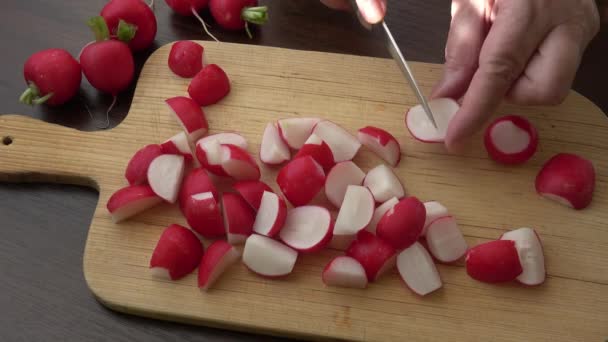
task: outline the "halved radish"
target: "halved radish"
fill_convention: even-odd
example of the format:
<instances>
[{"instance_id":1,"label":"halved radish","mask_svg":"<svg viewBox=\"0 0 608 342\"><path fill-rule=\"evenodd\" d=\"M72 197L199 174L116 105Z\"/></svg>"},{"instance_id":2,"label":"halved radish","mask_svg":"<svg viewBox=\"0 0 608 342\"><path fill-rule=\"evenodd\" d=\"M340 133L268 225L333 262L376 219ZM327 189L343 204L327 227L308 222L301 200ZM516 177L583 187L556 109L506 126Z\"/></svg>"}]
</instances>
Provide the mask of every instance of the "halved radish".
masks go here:
<instances>
[{"instance_id":1,"label":"halved radish","mask_svg":"<svg viewBox=\"0 0 608 342\"><path fill-rule=\"evenodd\" d=\"M241 135L237 133L229 132L224 133L219 133L206 136L198 140L196 143L198 145L204 146L210 142L216 141L220 144L228 144L235 145L245 150L249 149L248 148L248 144L245 138Z\"/></svg>"},{"instance_id":2,"label":"halved radish","mask_svg":"<svg viewBox=\"0 0 608 342\"><path fill-rule=\"evenodd\" d=\"M156 195L156 194L149 185L134 185L132 186L128 186L117 191L110 197L107 203L107 209L111 215L113 222L118 223L135 215L159 204L164 200Z\"/></svg>"},{"instance_id":3,"label":"halved radish","mask_svg":"<svg viewBox=\"0 0 608 342\"><path fill-rule=\"evenodd\" d=\"M401 252L397 258L397 268L401 277L405 283L412 291L421 296L424 296L442 287L442 282L436 267L431 257L425 248L420 243L417 242Z\"/></svg>"},{"instance_id":4,"label":"halved radish","mask_svg":"<svg viewBox=\"0 0 608 342\"><path fill-rule=\"evenodd\" d=\"M193 100L187 97L181 96L166 99L166 104L168 105L171 112L187 134L190 141L195 142L207 133L208 129L208 124L204 113L201 107Z\"/></svg>"},{"instance_id":5,"label":"halved radish","mask_svg":"<svg viewBox=\"0 0 608 342\"><path fill-rule=\"evenodd\" d=\"M515 242L515 247L517 250L522 268L522 273L516 278L520 283L533 286L542 284L545 280L546 274L544 257L542 244L538 235L532 228L521 228L506 233L501 236L500 240L511 240Z\"/></svg>"},{"instance_id":6,"label":"halved radish","mask_svg":"<svg viewBox=\"0 0 608 342\"><path fill-rule=\"evenodd\" d=\"M264 192L273 192L273 190L265 183L261 181L241 181L234 183L233 187L245 200L256 212L259 208Z\"/></svg>"},{"instance_id":7,"label":"halved radish","mask_svg":"<svg viewBox=\"0 0 608 342\"><path fill-rule=\"evenodd\" d=\"M354 258L346 256L337 256L329 262L323 270L322 277L323 282L328 286L355 288L367 288L368 280L363 266Z\"/></svg>"},{"instance_id":8,"label":"halved radish","mask_svg":"<svg viewBox=\"0 0 608 342\"><path fill-rule=\"evenodd\" d=\"M258 180L261 176L259 167L255 161L247 151L235 145L226 144L221 146L222 150L222 159L221 166L225 173L236 180Z\"/></svg>"},{"instance_id":9,"label":"halved radish","mask_svg":"<svg viewBox=\"0 0 608 342\"><path fill-rule=\"evenodd\" d=\"M357 234L357 239L353 241L346 251L346 255L351 257L359 261L365 270L369 282L372 282L376 280L382 275L395 266L396 251L392 246L369 232L364 230Z\"/></svg>"},{"instance_id":10,"label":"halved radish","mask_svg":"<svg viewBox=\"0 0 608 342\"><path fill-rule=\"evenodd\" d=\"M317 118L288 118L284 119L277 120L278 129L282 138L289 147L296 150L301 148L312 133L313 127L321 120Z\"/></svg>"},{"instance_id":11,"label":"halved radish","mask_svg":"<svg viewBox=\"0 0 608 342\"><path fill-rule=\"evenodd\" d=\"M222 159L222 151L221 144L229 144L237 146L247 151L248 145L246 139L242 136L236 133L229 133L220 133L207 136L198 140L196 144L195 152L197 159L201 165L212 173L219 176L227 176L225 172L221 167Z\"/></svg>"},{"instance_id":12,"label":"halved radish","mask_svg":"<svg viewBox=\"0 0 608 342\"><path fill-rule=\"evenodd\" d=\"M345 161L335 165L328 174L325 186L325 192L328 199L335 207L341 207L348 185L361 185L365 177L365 173L354 163L351 161Z\"/></svg>"},{"instance_id":13,"label":"halved radish","mask_svg":"<svg viewBox=\"0 0 608 342\"><path fill-rule=\"evenodd\" d=\"M226 231L223 223L223 219L219 205L212 192L205 192L192 195L182 204L184 215L190 227L205 238L217 238L226 235Z\"/></svg>"},{"instance_id":14,"label":"halved radish","mask_svg":"<svg viewBox=\"0 0 608 342\"><path fill-rule=\"evenodd\" d=\"M368 126L359 130L357 137L360 142L381 158L394 167L398 165L401 157L401 149L399 144L395 137L385 130L376 127Z\"/></svg>"},{"instance_id":15,"label":"halved radish","mask_svg":"<svg viewBox=\"0 0 608 342\"><path fill-rule=\"evenodd\" d=\"M482 282L492 283L505 282L515 280L523 271L519 256L514 241L508 240L496 240L477 245L469 250L466 257L466 266L467 274L472 278Z\"/></svg>"},{"instance_id":16,"label":"halved radish","mask_svg":"<svg viewBox=\"0 0 608 342\"><path fill-rule=\"evenodd\" d=\"M280 170L276 180L283 193L289 202L295 206L300 206L308 204L314 198L324 185L325 181L325 174L322 167L310 156L306 156L291 161Z\"/></svg>"},{"instance_id":17,"label":"halved radish","mask_svg":"<svg viewBox=\"0 0 608 342\"><path fill-rule=\"evenodd\" d=\"M183 206L190 196L196 194L209 192L213 193L214 198L218 201L220 200L219 194L216 187L211 179L208 174L206 170L199 168L190 171L184 178L182 182L181 187L179 194L179 204L183 211Z\"/></svg>"},{"instance_id":18,"label":"halved radish","mask_svg":"<svg viewBox=\"0 0 608 342\"><path fill-rule=\"evenodd\" d=\"M148 180L151 187L158 196L171 203L175 203L179 192L183 177L185 165L184 157L179 155L172 155L164 154L154 159L150 165L148 171Z\"/></svg>"},{"instance_id":19,"label":"halved radish","mask_svg":"<svg viewBox=\"0 0 608 342\"><path fill-rule=\"evenodd\" d=\"M435 258L441 262L450 263L456 261L466 254L468 246L459 228L455 219L451 216L447 216L433 221L429 226L426 233L426 240L429 250Z\"/></svg>"},{"instance_id":20,"label":"halved radish","mask_svg":"<svg viewBox=\"0 0 608 342\"><path fill-rule=\"evenodd\" d=\"M413 107L407 112L405 118L406 126L414 138L422 142L431 143L440 143L444 141L449 122L460 107L458 103L452 99L446 98L440 98L429 101L429 106L433 113L437 128L434 127L432 123L428 118L421 104Z\"/></svg>"},{"instance_id":21,"label":"halved radish","mask_svg":"<svg viewBox=\"0 0 608 342\"><path fill-rule=\"evenodd\" d=\"M347 238L350 237L354 237L357 233L365 228L371 221L374 211L374 199L370 191L365 187L354 185L349 185L346 192L342 206L341 206L335 223L334 232L334 236Z\"/></svg>"},{"instance_id":22,"label":"halved radish","mask_svg":"<svg viewBox=\"0 0 608 342\"><path fill-rule=\"evenodd\" d=\"M378 223L377 226L376 235L388 243L392 245L395 249L400 250L407 248L417 241L421 234L423 229L426 217L425 206L415 197L408 197L403 199L386 213Z\"/></svg>"},{"instance_id":23,"label":"halved radish","mask_svg":"<svg viewBox=\"0 0 608 342\"><path fill-rule=\"evenodd\" d=\"M327 173L335 164L333 154L328 144L316 135L312 134L306 141L294 157L294 159L306 156L308 155L314 158L323 168Z\"/></svg>"},{"instance_id":24,"label":"halved radish","mask_svg":"<svg viewBox=\"0 0 608 342\"><path fill-rule=\"evenodd\" d=\"M316 135L328 144L332 152L335 162L339 162L351 160L354 158L361 146L361 143L352 135L342 127L330 121L324 120L319 122L315 125L312 133Z\"/></svg>"},{"instance_id":25,"label":"halved radish","mask_svg":"<svg viewBox=\"0 0 608 342\"><path fill-rule=\"evenodd\" d=\"M287 213L287 209L285 201L278 195L272 192L264 191L259 208L254 222L253 229L256 233L270 237L276 236L282 229L286 219Z\"/></svg>"},{"instance_id":26,"label":"halved radish","mask_svg":"<svg viewBox=\"0 0 608 342\"><path fill-rule=\"evenodd\" d=\"M189 141L186 133L182 131L169 139L160 145L163 154L173 154L182 155L187 163L193 160L192 148Z\"/></svg>"},{"instance_id":27,"label":"halved radish","mask_svg":"<svg viewBox=\"0 0 608 342\"><path fill-rule=\"evenodd\" d=\"M148 169L152 161L157 157L163 154L161 146L157 144L152 144L144 147L137 151L130 160L125 171L125 177L130 185L135 185L147 183L147 175Z\"/></svg>"},{"instance_id":28,"label":"halved radish","mask_svg":"<svg viewBox=\"0 0 608 342\"><path fill-rule=\"evenodd\" d=\"M320 250L326 246L331 240L334 226L332 218L328 210L319 206L301 206L288 211L285 223L279 235L281 240L290 247L301 252L315 252Z\"/></svg>"},{"instance_id":29,"label":"halved radish","mask_svg":"<svg viewBox=\"0 0 608 342\"><path fill-rule=\"evenodd\" d=\"M489 156L495 161L504 164L512 165L526 163L535 153L538 146L538 136L536 128L524 117L513 115L498 118L489 125L485 132L484 139L484 144Z\"/></svg>"},{"instance_id":30,"label":"halved radish","mask_svg":"<svg viewBox=\"0 0 608 342\"><path fill-rule=\"evenodd\" d=\"M405 194L402 184L394 172L390 168L383 164L381 164L369 171L362 184L367 187L372 193L376 202L382 203L393 197L402 198Z\"/></svg>"},{"instance_id":31,"label":"halved radish","mask_svg":"<svg viewBox=\"0 0 608 342\"><path fill-rule=\"evenodd\" d=\"M255 219L255 215L253 210L242 197L237 194L231 193L224 193L222 196L222 202L224 225L227 235L228 242L233 245L244 243L247 238L253 233L253 226Z\"/></svg>"},{"instance_id":32,"label":"halved radish","mask_svg":"<svg viewBox=\"0 0 608 342\"><path fill-rule=\"evenodd\" d=\"M434 221L440 218L444 217L449 216L449 212L448 212L447 208L440 203L436 201L430 201L424 203L426 211L426 217L423 231L420 236L426 236L426 231L429 225Z\"/></svg>"},{"instance_id":33,"label":"halved radish","mask_svg":"<svg viewBox=\"0 0 608 342\"><path fill-rule=\"evenodd\" d=\"M551 158L543 167L536 177L536 190L541 196L578 210L586 208L591 203L595 187L595 170L593 164L588 160L574 154L560 153Z\"/></svg>"},{"instance_id":34,"label":"halved radish","mask_svg":"<svg viewBox=\"0 0 608 342\"><path fill-rule=\"evenodd\" d=\"M287 275L292 272L294 266L298 256L298 252L277 241L265 236L254 234L249 237L246 242L243 254L243 262L250 270L260 275L267 277L279 277Z\"/></svg>"},{"instance_id":35,"label":"halved radish","mask_svg":"<svg viewBox=\"0 0 608 342\"><path fill-rule=\"evenodd\" d=\"M377 207L376 208L373 215L369 225L366 228L366 230L372 233L376 234L376 229L378 223L386 213L399 203L399 198L393 197Z\"/></svg>"},{"instance_id":36,"label":"halved radish","mask_svg":"<svg viewBox=\"0 0 608 342\"><path fill-rule=\"evenodd\" d=\"M280 164L290 159L291 156L289 148L280 136L278 128L272 123L268 123L264 131L260 148L260 160L265 163L271 165Z\"/></svg>"},{"instance_id":37,"label":"halved radish","mask_svg":"<svg viewBox=\"0 0 608 342\"><path fill-rule=\"evenodd\" d=\"M198 272L198 286L200 289L205 291L209 289L224 272L240 258L240 252L230 244L222 240L216 240L207 249L200 262Z\"/></svg>"},{"instance_id":38,"label":"halved radish","mask_svg":"<svg viewBox=\"0 0 608 342\"><path fill-rule=\"evenodd\" d=\"M198 238L191 230L177 224L173 224L164 230L153 252L150 262L150 266L153 276L175 280L179 279L191 273L198 266L205 249Z\"/></svg>"}]
</instances>

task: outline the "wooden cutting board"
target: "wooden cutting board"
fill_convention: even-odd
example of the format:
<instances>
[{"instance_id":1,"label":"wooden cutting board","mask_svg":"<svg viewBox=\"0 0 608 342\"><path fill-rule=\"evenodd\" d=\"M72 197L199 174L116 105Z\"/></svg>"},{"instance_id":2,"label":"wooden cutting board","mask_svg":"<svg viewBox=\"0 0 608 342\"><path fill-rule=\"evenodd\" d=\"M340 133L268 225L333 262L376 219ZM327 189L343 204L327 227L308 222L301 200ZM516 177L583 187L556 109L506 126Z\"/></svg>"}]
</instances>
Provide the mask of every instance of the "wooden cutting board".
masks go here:
<instances>
[{"instance_id":1,"label":"wooden cutting board","mask_svg":"<svg viewBox=\"0 0 608 342\"><path fill-rule=\"evenodd\" d=\"M169 97L186 94L188 81L174 77L165 64L170 46L162 47L150 57L142 71L129 114L124 122L109 131L82 132L15 115L0 115L0 138L10 145L0 144L0 180L13 182L42 181L83 184L100 190L99 202L91 224L83 260L84 274L91 291L103 304L115 310L154 318L240 330L317 339L325 338L384 341L423 340L531 340L602 341L608 337L608 120L595 105L574 92L557 108L521 108L504 106L498 114L515 113L527 116L538 128L541 139L539 151L528 164L518 167L502 167L487 159L479 136L475 136L473 149L464 156L447 155L442 146L417 143L404 128L403 113L417 102L392 60L231 44L205 43L206 62L220 64L228 73L234 86L231 94L220 104L205 108L212 132L235 130L245 135L256 157L265 123L284 117L317 116L333 120L352 132L369 124L390 130L403 146L403 160L396 171L410 193L424 200L438 199L456 216L470 246L499 237L505 231L525 226L536 228L544 243L548 276L543 286L526 287L515 284L495 286L477 282L468 277L462 265L438 266L445 287L424 299L407 290L395 270L365 290L324 287L320 275L325 263L340 251L330 250L300 257L293 273L283 280L267 280L249 273L241 263L230 269L209 293L201 293L196 286L196 272L176 283L152 278L148 270L149 257L162 230L171 223L186 224L176 207L165 205L118 225L112 223L105 207L110 194L127 183L122 174L131 155L143 145L162 142L180 130L162 102ZM594 201L588 209L578 212L540 198L534 191L534 178L542 164L557 152L574 152L594 161L598 177ZM413 69L426 93L441 74L441 66L414 62ZM381 162L364 147L355 160L366 171ZM262 166L264 177L276 190L276 170Z\"/></svg>"}]
</instances>

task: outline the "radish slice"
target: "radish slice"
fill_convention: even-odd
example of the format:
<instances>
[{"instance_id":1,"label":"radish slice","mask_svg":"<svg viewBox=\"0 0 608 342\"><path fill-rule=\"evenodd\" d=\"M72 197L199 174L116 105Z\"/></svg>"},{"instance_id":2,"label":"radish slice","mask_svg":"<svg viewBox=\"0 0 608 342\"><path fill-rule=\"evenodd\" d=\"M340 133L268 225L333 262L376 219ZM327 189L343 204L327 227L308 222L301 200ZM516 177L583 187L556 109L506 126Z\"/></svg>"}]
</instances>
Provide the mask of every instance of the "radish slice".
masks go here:
<instances>
[{"instance_id":1,"label":"radish slice","mask_svg":"<svg viewBox=\"0 0 608 342\"><path fill-rule=\"evenodd\" d=\"M276 181L286 198L295 206L300 206L308 204L314 198L324 185L325 181L325 174L322 167L310 156L295 159L283 167L278 173Z\"/></svg>"},{"instance_id":2,"label":"radish slice","mask_svg":"<svg viewBox=\"0 0 608 342\"><path fill-rule=\"evenodd\" d=\"M214 198L218 201L220 200L219 194L213 182L209 176L206 170L199 168L192 170L184 177L179 194L179 199L180 207L183 211L183 205L189 198L191 196L195 194L209 192L213 193Z\"/></svg>"},{"instance_id":3,"label":"radish slice","mask_svg":"<svg viewBox=\"0 0 608 342\"><path fill-rule=\"evenodd\" d=\"M346 256L338 256L331 260L326 266L322 274L322 281L328 286L352 288L366 288L368 283L367 277L364 268L356 259Z\"/></svg>"},{"instance_id":4,"label":"radish slice","mask_svg":"<svg viewBox=\"0 0 608 342\"><path fill-rule=\"evenodd\" d=\"M224 193L222 196L222 201L224 226L226 230L228 242L233 245L244 243L247 238L253 233L253 225L255 220L255 216L252 209L241 196L233 193Z\"/></svg>"},{"instance_id":5,"label":"radish slice","mask_svg":"<svg viewBox=\"0 0 608 342\"><path fill-rule=\"evenodd\" d=\"M146 185L135 185L133 186L128 186L117 191L111 196L107 203L107 208L111 215L114 223L118 223L135 215L159 204L164 200L157 196L150 186Z\"/></svg>"},{"instance_id":6,"label":"radish slice","mask_svg":"<svg viewBox=\"0 0 608 342\"><path fill-rule=\"evenodd\" d=\"M248 152L235 145L226 144L228 145L221 145L222 149L222 159L221 166L225 173L236 180L258 180L261 176L259 167L253 158L249 154Z\"/></svg>"},{"instance_id":7,"label":"radish slice","mask_svg":"<svg viewBox=\"0 0 608 342\"><path fill-rule=\"evenodd\" d=\"M402 184L395 174L390 168L383 164L382 164L369 171L362 184L367 187L372 193L376 202L382 203L393 197L402 198L405 194Z\"/></svg>"},{"instance_id":8,"label":"radish slice","mask_svg":"<svg viewBox=\"0 0 608 342\"><path fill-rule=\"evenodd\" d=\"M508 240L495 240L475 246L468 251L466 258L466 268L468 275L472 278L482 282L491 283L508 282L516 279L523 272L518 253L514 241Z\"/></svg>"},{"instance_id":9,"label":"radish slice","mask_svg":"<svg viewBox=\"0 0 608 342\"><path fill-rule=\"evenodd\" d=\"M300 149L305 143L311 134L314 126L321 120L317 118L285 118L277 121L279 131L282 138L289 147L293 149Z\"/></svg>"},{"instance_id":10,"label":"radish slice","mask_svg":"<svg viewBox=\"0 0 608 342\"><path fill-rule=\"evenodd\" d=\"M187 97L181 96L166 99L165 103L169 106L170 112L188 135L188 139L192 142L196 141L206 134L208 130L208 124L202 109L195 101Z\"/></svg>"},{"instance_id":11,"label":"radish slice","mask_svg":"<svg viewBox=\"0 0 608 342\"><path fill-rule=\"evenodd\" d=\"M538 235L532 228L521 228L506 233L501 236L500 240L511 240L515 242L515 247L517 250L523 271L517 278L518 281L523 284L532 286L542 284L545 280L546 274L544 257L542 244Z\"/></svg>"},{"instance_id":12,"label":"radish slice","mask_svg":"<svg viewBox=\"0 0 608 342\"><path fill-rule=\"evenodd\" d=\"M370 224L366 228L366 230L374 234L376 233L377 225L384 215L396 205L399 203L399 198L393 197L376 208L373 215Z\"/></svg>"},{"instance_id":13,"label":"radish slice","mask_svg":"<svg viewBox=\"0 0 608 342\"><path fill-rule=\"evenodd\" d=\"M234 184L233 187L257 213L261 203L264 192L274 192L266 183L259 181L241 181Z\"/></svg>"},{"instance_id":14,"label":"radish slice","mask_svg":"<svg viewBox=\"0 0 608 342\"><path fill-rule=\"evenodd\" d=\"M328 210L322 207L316 206L302 206L288 211L286 220L283 228L280 233L280 238L285 244L298 251L308 253L317 251L322 249L330 242L333 231L333 222L330 214Z\"/></svg>"},{"instance_id":15,"label":"radish slice","mask_svg":"<svg viewBox=\"0 0 608 342\"><path fill-rule=\"evenodd\" d=\"M265 163L270 165L274 165L282 163L290 159L291 156L289 148L280 136L279 131L275 125L271 123L268 123L265 129L262 139L260 150L260 160Z\"/></svg>"},{"instance_id":16,"label":"radish slice","mask_svg":"<svg viewBox=\"0 0 608 342\"><path fill-rule=\"evenodd\" d=\"M535 127L526 119L520 116L511 115L499 118L492 122L486 130L484 138L484 143L487 151L490 157L497 162L510 165L526 163L536 152L538 144L538 135Z\"/></svg>"},{"instance_id":17,"label":"radish slice","mask_svg":"<svg viewBox=\"0 0 608 342\"><path fill-rule=\"evenodd\" d=\"M436 267L431 257L424 247L420 243L417 242L401 252L397 258L397 268L401 277L405 283L412 291L421 296L424 296L437 290L442 287L442 282Z\"/></svg>"},{"instance_id":18,"label":"radish slice","mask_svg":"<svg viewBox=\"0 0 608 342\"><path fill-rule=\"evenodd\" d=\"M374 235L366 231L362 231L357 234L357 239L353 241L346 251L346 255L356 259L364 267L369 282L373 282L389 270L395 266L396 251L387 243Z\"/></svg>"},{"instance_id":19,"label":"radish slice","mask_svg":"<svg viewBox=\"0 0 608 342\"><path fill-rule=\"evenodd\" d=\"M376 127L368 126L359 130L357 137L361 144L365 146L392 166L396 167L400 161L401 155L401 149L399 144L395 137L386 131Z\"/></svg>"},{"instance_id":20,"label":"radish slice","mask_svg":"<svg viewBox=\"0 0 608 342\"><path fill-rule=\"evenodd\" d=\"M273 192L264 191L261 202L253 227L254 232L270 237L276 236L282 230L287 214L287 208L284 200Z\"/></svg>"},{"instance_id":21,"label":"radish slice","mask_svg":"<svg viewBox=\"0 0 608 342\"><path fill-rule=\"evenodd\" d=\"M450 263L456 261L466 254L468 246L454 218L449 216L447 217L439 218L431 223L427 229L426 240L429 250L434 257L441 262Z\"/></svg>"},{"instance_id":22,"label":"radish slice","mask_svg":"<svg viewBox=\"0 0 608 342\"><path fill-rule=\"evenodd\" d=\"M148 182L147 175L148 169L152 161L157 157L163 154L163 151L160 145L152 144L144 147L137 151L130 160L125 171L125 177L130 185L134 185L143 184Z\"/></svg>"},{"instance_id":23,"label":"radish slice","mask_svg":"<svg viewBox=\"0 0 608 342\"><path fill-rule=\"evenodd\" d=\"M164 230L153 252L150 262L150 267L154 276L177 280L191 273L198 266L204 251L202 244L195 234L190 230L177 224L173 224Z\"/></svg>"},{"instance_id":24,"label":"radish slice","mask_svg":"<svg viewBox=\"0 0 608 342\"><path fill-rule=\"evenodd\" d=\"M405 120L407 128L414 138L422 142L429 143L440 143L444 141L449 122L460 107L456 101L448 98L440 98L428 102L430 108L433 113L437 128L434 127L432 123L428 118L421 104L413 107L407 112Z\"/></svg>"},{"instance_id":25,"label":"radish slice","mask_svg":"<svg viewBox=\"0 0 608 342\"><path fill-rule=\"evenodd\" d=\"M345 161L335 165L328 174L325 186L325 192L328 199L333 205L339 208L342 204L348 185L361 185L365 177L365 173L354 163L351 161Z\"/></svg>"},{"instance_id":26,"label":"radish slice","mask_svg":"<svg viewBox=\"0 0 608 342\"><path fill-rule=\"evenodd\" d=\"M197 144L195 152L197 159L202 167L206 170L215 175L220 176L228 176L224 170L221 165L223 155L222 150L222 146L218 140L212 140L204 144Z\"/></svg>"},{"instance_id":27,"label":"radish slice","mask_svg":"<svg viewBox=\"0 0 608 342\"><path fill-rule=\"evenodd\" d=\"M440 218L444 217L449 216L449 212L448 212L447 208L440 203L436 201L430 201L424 203L426 211L426 219L424 224L424 228L421 236L426 236L426 231L429 225L434 221Z\"/></svg>"},{"instance_id":28,"label":"radish slice","mask_svg":"<svg viewBox=\"0 0 608 342\"><path fill-rule=\"evenodd\" d=\"M199 265L198 278L198 287L202 290L207 291L227 269L237 261L239 260L240 254L238 250L228 243L222 240L216 240L207 249L202 258Z\"/></svg>"},{"instance_id":29,"label":"radish slice","mask_svg":"<svg viewBox=\"0 0 608 342\"><path fill-rule=\"evenodd\" d=\"M183 204L183 212L189 226L196 232L206 238L214 238L223 237L226 233L221 212L219 205L212 192L205 192L190 196Z\"/></svg>"},{"instance_id":30,"label":"radish slice","mask_svg":"<svg viewBox=\"0 0 608 342\"><path fill-rule=\"evenodd\" d=\"M378 223L376 232L377 236L385 241L398 250L404 249L415 243L418 239L423 229L426 217L425 206L415 197L409 197L402 200L387 212Z\"/></svg>"},{"instance_id":31,"label":"radish slice","mask_svg":"<svg viewBox=\"0 0 608 342\"><path fill-rule=\"evenodd\" d=\"M170 203L174 203L176 202L180 187L184 173L185 164L184 157L176 155L161 155L153 160L148 169L148 180L151 187L157 195Z\"/></svg>"},{"instance_id":32,"label":"radish slice","mask_svg":"<svg viewBox=\"0 0 608 342\"><path fill-rule=\"evenodd\" d=\"M351 185L347 189L346 194L335 223L334 234L336 236L354 236L368 225L372 218L374 211L374 199L371 193L367 188L361 186Z\"/></svg>"},{"instance_id":33,"label":"radish slice","mask_svg":"<svg viewBox=\"0 0 608 342\"><path fill-rule=\"evenodd\" d=\"M273 239L260 235L254 234L249 237L246 242L243 254L243 262L250 270L260 275L267 277L279 277L287 275L292 272L294 266L297 260L298 253L289 247Z\"/></svg>"},{"instance_id":34,"label":"radish slice","mask_svg":"<svg viewBox=\"0 0 608 342\"><path fill-rule=\"evenodd\" d=\"M163 154L173 154L182 155L187 163L193 160L192 148L185 132L182 131L164 142L160 146Z\"/></svg>"},{"instance_id":35,"label":"radish slice","mask_svg":"<svg viewBox=\"0 0 608 342\"><path fill-rule=\"evenodd\" d=\"M315 159L323 168L326 172L330 170L335 164L333 154L328 144L316 135L312 134L298 152L295 156L294 159L303 157L308 155Z\"/></svg>"},{"instance_id":36,"label":"radish slice","mask_svg":"<svg viewBox=\"0 0 608 342\"><path fill-rule=\"evenodd\" d=\"M352 160L354 158L361 146L360 142L346 130L338 125L330 121L324 120L317 123L312 132L327 143L333 153L334 159L337 162Z\"/></svg>"},{"instance_id":37,"label":"radish slice","mask_svg":"<svg viewBox=\"0 0 608 342\"><path fill-rule=\"evenodd\" d=\"M220 144L228 144L237 146L244 150L248 150L248 144L246 140L242 135L235 133L228 132L226 133L219 133L211 135L204 137L197 141L196 145L204 146L209 143L214 141Z\"/></svg>"}]
</instances>

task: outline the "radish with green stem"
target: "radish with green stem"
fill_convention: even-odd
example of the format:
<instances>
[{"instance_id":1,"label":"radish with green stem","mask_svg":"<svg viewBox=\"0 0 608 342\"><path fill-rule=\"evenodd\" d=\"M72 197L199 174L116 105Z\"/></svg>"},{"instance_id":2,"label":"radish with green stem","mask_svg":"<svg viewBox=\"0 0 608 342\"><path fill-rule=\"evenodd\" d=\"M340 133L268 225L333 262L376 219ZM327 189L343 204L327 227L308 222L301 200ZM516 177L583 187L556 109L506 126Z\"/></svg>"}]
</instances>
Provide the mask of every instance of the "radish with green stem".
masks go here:
<instances>
[{"instance_id":1,"label":"radish with green stem","mask_svg":"<svg viewBox=\"0 0 608 342\"><path fill-rule=\"evenodd\" d=\"M253 38L248 24L264 25L268 19L268 10L266 6L258 6L258 0L210 0L209 5L210 11L218 25L227 30L241 30L245 29L249 37Z\"/></svg>"},{"instance_id":2,"label":"radish with green stem","mask_svg":"<svg viewBox=\"0 0 608 342\"><path fill-rule=\"evenodd\" d=\"M156 18L150 6L141 0L111 0L105 5L100 14L105 20L112 36L118 36L119 23L121 19L132 25L136 30L133 39L129 41L128 45L134 51L141 51L151 46L155 38L157 31L157 25Z\"/></svg>"}]
</instances>

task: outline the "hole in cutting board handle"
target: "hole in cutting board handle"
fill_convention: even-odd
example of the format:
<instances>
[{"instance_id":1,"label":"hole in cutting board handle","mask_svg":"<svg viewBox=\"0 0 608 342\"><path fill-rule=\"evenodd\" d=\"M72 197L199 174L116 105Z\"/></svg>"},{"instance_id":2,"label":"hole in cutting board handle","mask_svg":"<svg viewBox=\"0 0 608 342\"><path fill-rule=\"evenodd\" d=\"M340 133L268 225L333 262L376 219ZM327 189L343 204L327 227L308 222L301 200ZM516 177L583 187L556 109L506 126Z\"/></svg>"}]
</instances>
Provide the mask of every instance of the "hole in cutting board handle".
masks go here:
<instances>
[{"instance_id":1,"label":"hole in cutting board handle","mask_svg":"<svg viewBox=\"0 0 608 342\"><path fill-rule=\"evenodd\" d=\"M6 146L11 145L13 142L13 138L10 136L4 136L2 140L2 144Z\"/></svg>"}]
</instances>

